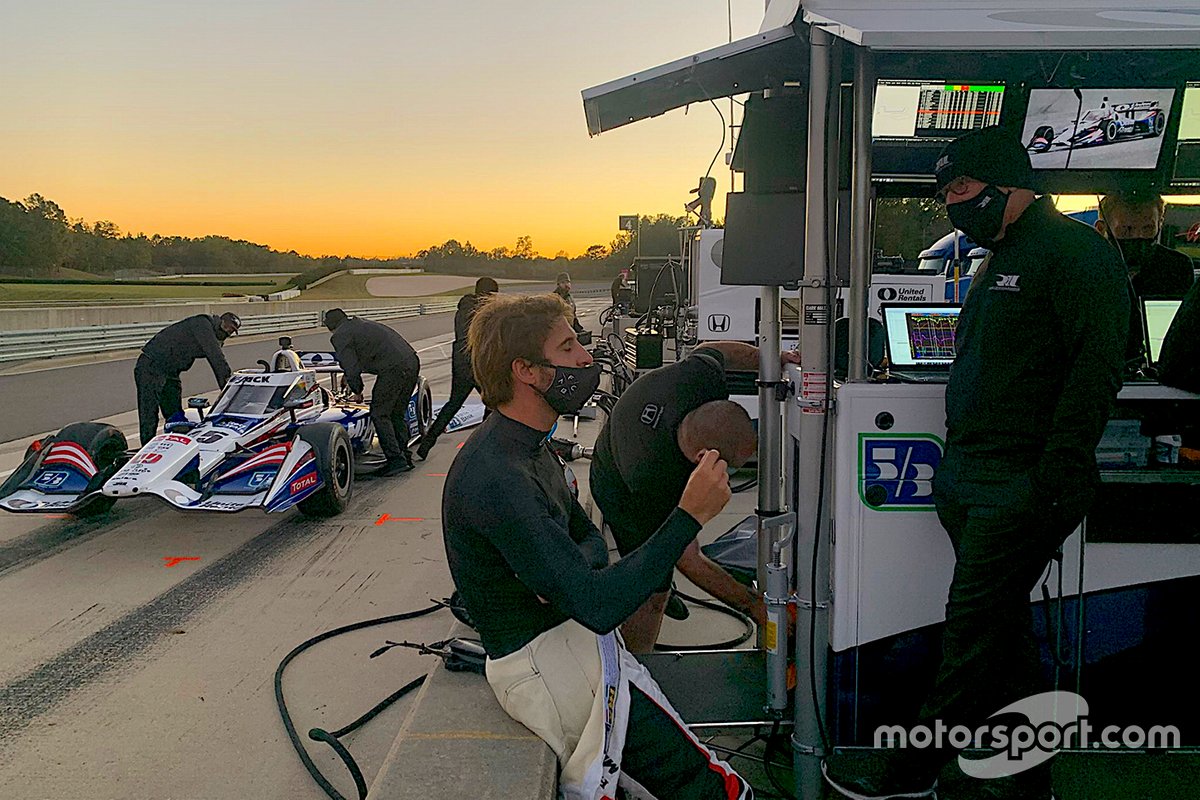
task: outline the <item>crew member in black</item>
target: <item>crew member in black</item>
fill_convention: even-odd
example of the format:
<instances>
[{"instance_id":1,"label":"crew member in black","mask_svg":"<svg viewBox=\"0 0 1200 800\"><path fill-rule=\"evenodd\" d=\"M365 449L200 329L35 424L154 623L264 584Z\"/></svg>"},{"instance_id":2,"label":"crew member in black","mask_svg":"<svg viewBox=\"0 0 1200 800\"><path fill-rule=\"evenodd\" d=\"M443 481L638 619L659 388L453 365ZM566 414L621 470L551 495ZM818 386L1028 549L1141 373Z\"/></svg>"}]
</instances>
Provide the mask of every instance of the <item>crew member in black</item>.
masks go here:
<instances>
[{"instance_id":1,"label":"crew member in black","mask_svg":"<svg viewBox=\"0 0 1200 800\"><path fill-rule=\"evenodd\" d=\"M965 726L972 731L1001 708L1041 691L1041 665L1030 627L1029 595L1048 562L1083 518L1099 485L1095 451L1120 384L1129 313L1126 273L1117 252L1093 230L1058 213L1048 197L1037 198L1029 156L1017 140L995 126L962 136L946 147L936 165L937 189L953 226L994 253L985 271L975 277L958 320L955 359L946 393L947 446L934 478L934 503L957 556L946 609L941 665L921 713L921 725ZM875 774L853 773L846 758L826 760L829 781L844 794L857 797L915 797L930 792L940 769L955 753L944 749L890 750L876 757ZM1050 798L1048 761L1036 768L986 782L987 797Z\"/></svg>"},{"instance_id":2,"label":"crew member in black","mask_svg":"<svg viewBox=\"0 0 1200 800\"><path fill-rule=\"evenodd\" d=\"M451 365L452 369L450 397L417 446L417 456L424 460L446 427L462 407L469 394L477 388L473 374L467 344L467 333L469 324L482 299L498 292L498 283L492 277L482 277L477 280L473 294L467 295L460 299L454 321L455 336L452 347Z\"/></svg>"},{"instance_id":3,"label":"crew member in black","mask_svg":"<svg viewBox=\"0 0 1200 800\"><path fill-rule=\"evenodd\" d=\"M757 435L746 411L729 399L724 370L758 370L758 348L739 342L706 342L687 358L639 377L618 399L597 440L589 473L592 495L612 533L621 556L632 554L672 513L701 451L716 449L728 464L739 467L755 455ZM764 600L705 556L693 540L676 565L695 585L763 625L767 622ZM634 653L651 652L658 636L671 587L670 573L656 591L621 628L627 647ZM787 352L781 357L784 363L797 363L799 354Z\"/></svg>"},{"instance_id":4,"label":"crew member in black","mask_svg":"<svg viewBox=\"0 0 1200 800\"><path fill-rule=\"evenodd\" d=\"M156 435L160 410L164 421L183 412L180 374L191 367L196 359L205 358L211 366L219 388L224 388L232 372L222 349L223 342L228 336L236 334L240 326L240 317L228 312L220 316L197 315L178 321L158 332L142 349L134 370L140 430L140 440L143 445Z\"/></svg>"},{"instance_id":5,"label":"crew member in black","mask_svg":"<svg viewBox=\"0 0 1200 800\"><path fill-rule=\"evenodd\" d=\"M1159 244L1158 240L1164 219L1165 203L1161 195L1155 192L1142 191L1104 196L1100 201L1096 229L1117 247L1127 267L1132 291L1129 341L1126 360L1139 367L1146 353L1140 298L1181 299L1194 283L1193 263L1187 255Z\"/></svg>"},{"instance_id":6,"label":"crew member in black","mask_svg":"<svg viewBox=\"0 0 1200 800\"><path fill-rule=\"evenodd\" d=\"M1200 282L1196 282L1184 297L1163 342L1158 363L1158 376L1161 383L1200 394Z\"/></svg>"},{"instance_id":7,"label":"crew member in black","mask_svg":"<svg viewBox=\"0 0 1200 800\"><path fill-rule=\"evenodd\" d=\"M454 584L488 651L487 678L504 710L544 739L560 758L560 786L571 796L613 796L616 783L646 787L653 796L665 798L748 798L751 789L681 725L649 675L625 650L613 632L669 574L673 563L705 522L721 511L730 496L724 463L714 451L704 454L675 510L637 552L611 566L605 542L567 486L563 466L545 444L559 415L575 413L595 391L600 373L568 324L570 310L557 296L496 296L485 301L471 322L469 338L473 369L486 405L495 410L459 452L447 476L443 497L444 540Z\"/></svg>"},{"instance_id":8,"label":"crew member in black","mask_svg":"<svg viewBox=\"0 0 1200 800\"><path fill-rule=\"evenodd\" d=\"M361 373L366 372L377 376L372 392L370 415L387 462L377 475L386 476L413 469L412 457L407 445L410 432L405 417L420 371L419 358L408 342L396 331L380 322L356 317L348 317L342 309L334 308L323 313L323 324L332 332L331 341L346 381L357 402L362 402L364 387Z\"/></svg>"}]
</instances>

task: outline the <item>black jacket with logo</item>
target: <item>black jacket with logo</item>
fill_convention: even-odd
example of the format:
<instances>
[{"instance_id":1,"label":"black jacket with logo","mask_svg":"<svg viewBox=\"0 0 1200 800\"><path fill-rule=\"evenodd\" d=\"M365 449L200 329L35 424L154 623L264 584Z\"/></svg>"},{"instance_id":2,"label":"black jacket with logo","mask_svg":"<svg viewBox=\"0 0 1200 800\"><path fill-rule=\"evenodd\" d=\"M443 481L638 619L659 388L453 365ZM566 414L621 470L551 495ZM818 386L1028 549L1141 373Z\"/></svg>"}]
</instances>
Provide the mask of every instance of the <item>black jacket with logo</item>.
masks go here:
<instances>
[{"instance_id":1,"label":"black jacket with logo","mask_svg":"<svg viewBox=\"0 0 1200 800\"><path fill-rule=\"evenodd\" d=\"M363 393L364 385L361 377L363 372L378 375L391 371L419 371L419 358L409 343L395 330L377 321L354 317L348 317L332 333L331 340L347 384L354 393Z\"/></svg>"},{"instance_id":2,"label":"black jacket with logo","mask_svg":"<svg viewBox=\"0 0 1200 800\"><path fill-rule=\"evenodd\" d=\"M223 388L231 375L231 369L224 355L221 341L217 337L216 332L219 326L219 317L201 314L178 321L160 331L142 347L142 352L152 363L155 369L165 375L176 377L191 367L196 359L205 358L209 363L219 386Z\"/></svg>"},{"instance_id":3,"label":"black jacket with logo","mask_svg":"<svg viewBox=\"0 0 1200 800\"><path fill-rule=\"evenodd\" d=\"M1032 469L1036 488L1046 493L1096 479L1095 449L1120 386L1130 311L1126 270L1116 250L1090 227L1059 214L1048 197L1036 201L1007 228L982 276L976 276L961 313L956 334L957 353L946 394L948 450L980 467L999 470Z\"/></svg>"}]
</instances>

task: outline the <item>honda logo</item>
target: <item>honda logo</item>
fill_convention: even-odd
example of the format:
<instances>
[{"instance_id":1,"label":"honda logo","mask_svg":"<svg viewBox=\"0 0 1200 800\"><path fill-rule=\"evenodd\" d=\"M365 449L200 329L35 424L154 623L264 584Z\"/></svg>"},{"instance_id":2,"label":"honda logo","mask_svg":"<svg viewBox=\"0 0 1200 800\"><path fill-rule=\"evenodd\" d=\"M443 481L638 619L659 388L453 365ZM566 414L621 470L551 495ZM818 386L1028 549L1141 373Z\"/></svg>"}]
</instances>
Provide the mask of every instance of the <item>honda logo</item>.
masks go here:
<instances>
[{"instance_id":1,"label":"honda logo","mask_svg":"<svg viewBox=\"0 0 1200 800\"><path fill-rule=\"evenodd\" d=\"M730 316L723 314L712 314L709 318L709 327L712 332L724 332L728 331L730 323Z\"/></svg>"}]
</instances>

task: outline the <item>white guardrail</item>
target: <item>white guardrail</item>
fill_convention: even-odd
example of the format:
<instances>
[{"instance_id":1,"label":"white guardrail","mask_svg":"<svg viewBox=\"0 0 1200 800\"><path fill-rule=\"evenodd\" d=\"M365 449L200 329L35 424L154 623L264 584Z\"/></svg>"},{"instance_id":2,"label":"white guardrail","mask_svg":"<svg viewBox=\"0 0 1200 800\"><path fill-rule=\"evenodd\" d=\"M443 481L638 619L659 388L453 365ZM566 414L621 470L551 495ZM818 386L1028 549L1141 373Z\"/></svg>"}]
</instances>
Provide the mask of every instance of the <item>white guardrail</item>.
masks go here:
<instances>
[{"instance_id":1,"label":"white guardrail","mask_svg":"<svg viewBox=\"0 0 1200 800\"><path fill-rule=\"evenodd\" d=\"M150 322L76 328L0 331L0 362L30 360L109 351L139 348L171 322ZM295 331L320 327L320 311L306 311L293 313L243 316L239 335ZM457 307L457 300L389 307L351 309L353 315L376 320L395 319L451 311Z\"/></svg>"},{"instance_id":2,"label":"white guardrail","mask_svg":"<svg viewBox=\"0 0 1200 800\"><path fill-rule=\"evenodd\" d=\"M71 328L0 331L0 363L141 348L155 333L172 323L158 321L146 323L135 323ZM307 311L279 314L243 315L240 335L295 331L320 327L320 311ZM352 315L377 320L395 319L456 310L458 298L438 302L386 307L348 309ZM576 296L584 297L608 295L608 288L588 287L575 292Z\"/></svg>"}]
</instances>

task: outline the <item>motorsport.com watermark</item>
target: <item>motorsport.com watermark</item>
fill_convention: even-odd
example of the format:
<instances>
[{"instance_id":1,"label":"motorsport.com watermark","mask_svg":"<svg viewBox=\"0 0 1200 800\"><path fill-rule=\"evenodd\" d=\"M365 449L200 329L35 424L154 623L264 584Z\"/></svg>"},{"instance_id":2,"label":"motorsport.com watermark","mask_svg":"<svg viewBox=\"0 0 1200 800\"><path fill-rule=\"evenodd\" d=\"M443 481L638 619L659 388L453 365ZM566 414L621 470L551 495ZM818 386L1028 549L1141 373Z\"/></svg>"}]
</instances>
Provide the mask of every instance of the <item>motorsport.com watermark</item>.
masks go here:
<instances>
[{"instance_id":1,"label":"motorsport.com watermark","mask_svg":"<svg viewBox=\"0 0 1200 800\"><path fill-rule=\"evenodd\" d=\"M1061 749L1178 749L1181 745L1180 730L1174 726L1106 726L1099 729L1088 720L1088 704L1084 698L1072 692L1052 691L1025 698L1009 705L992 715L988 721L974 728L961 725L949 726L939 719L931 726L881 726L875 729L873 746L877 748L954 749L982 749L994 753L986 758L969 758L965 754L958 757L958 765L966 775L982 779L1009 776L1031 768L1051 758ZM1006 723L992 720L1001 717L1023 716L1026 722Z\"/></svg>"}]
</instances>

